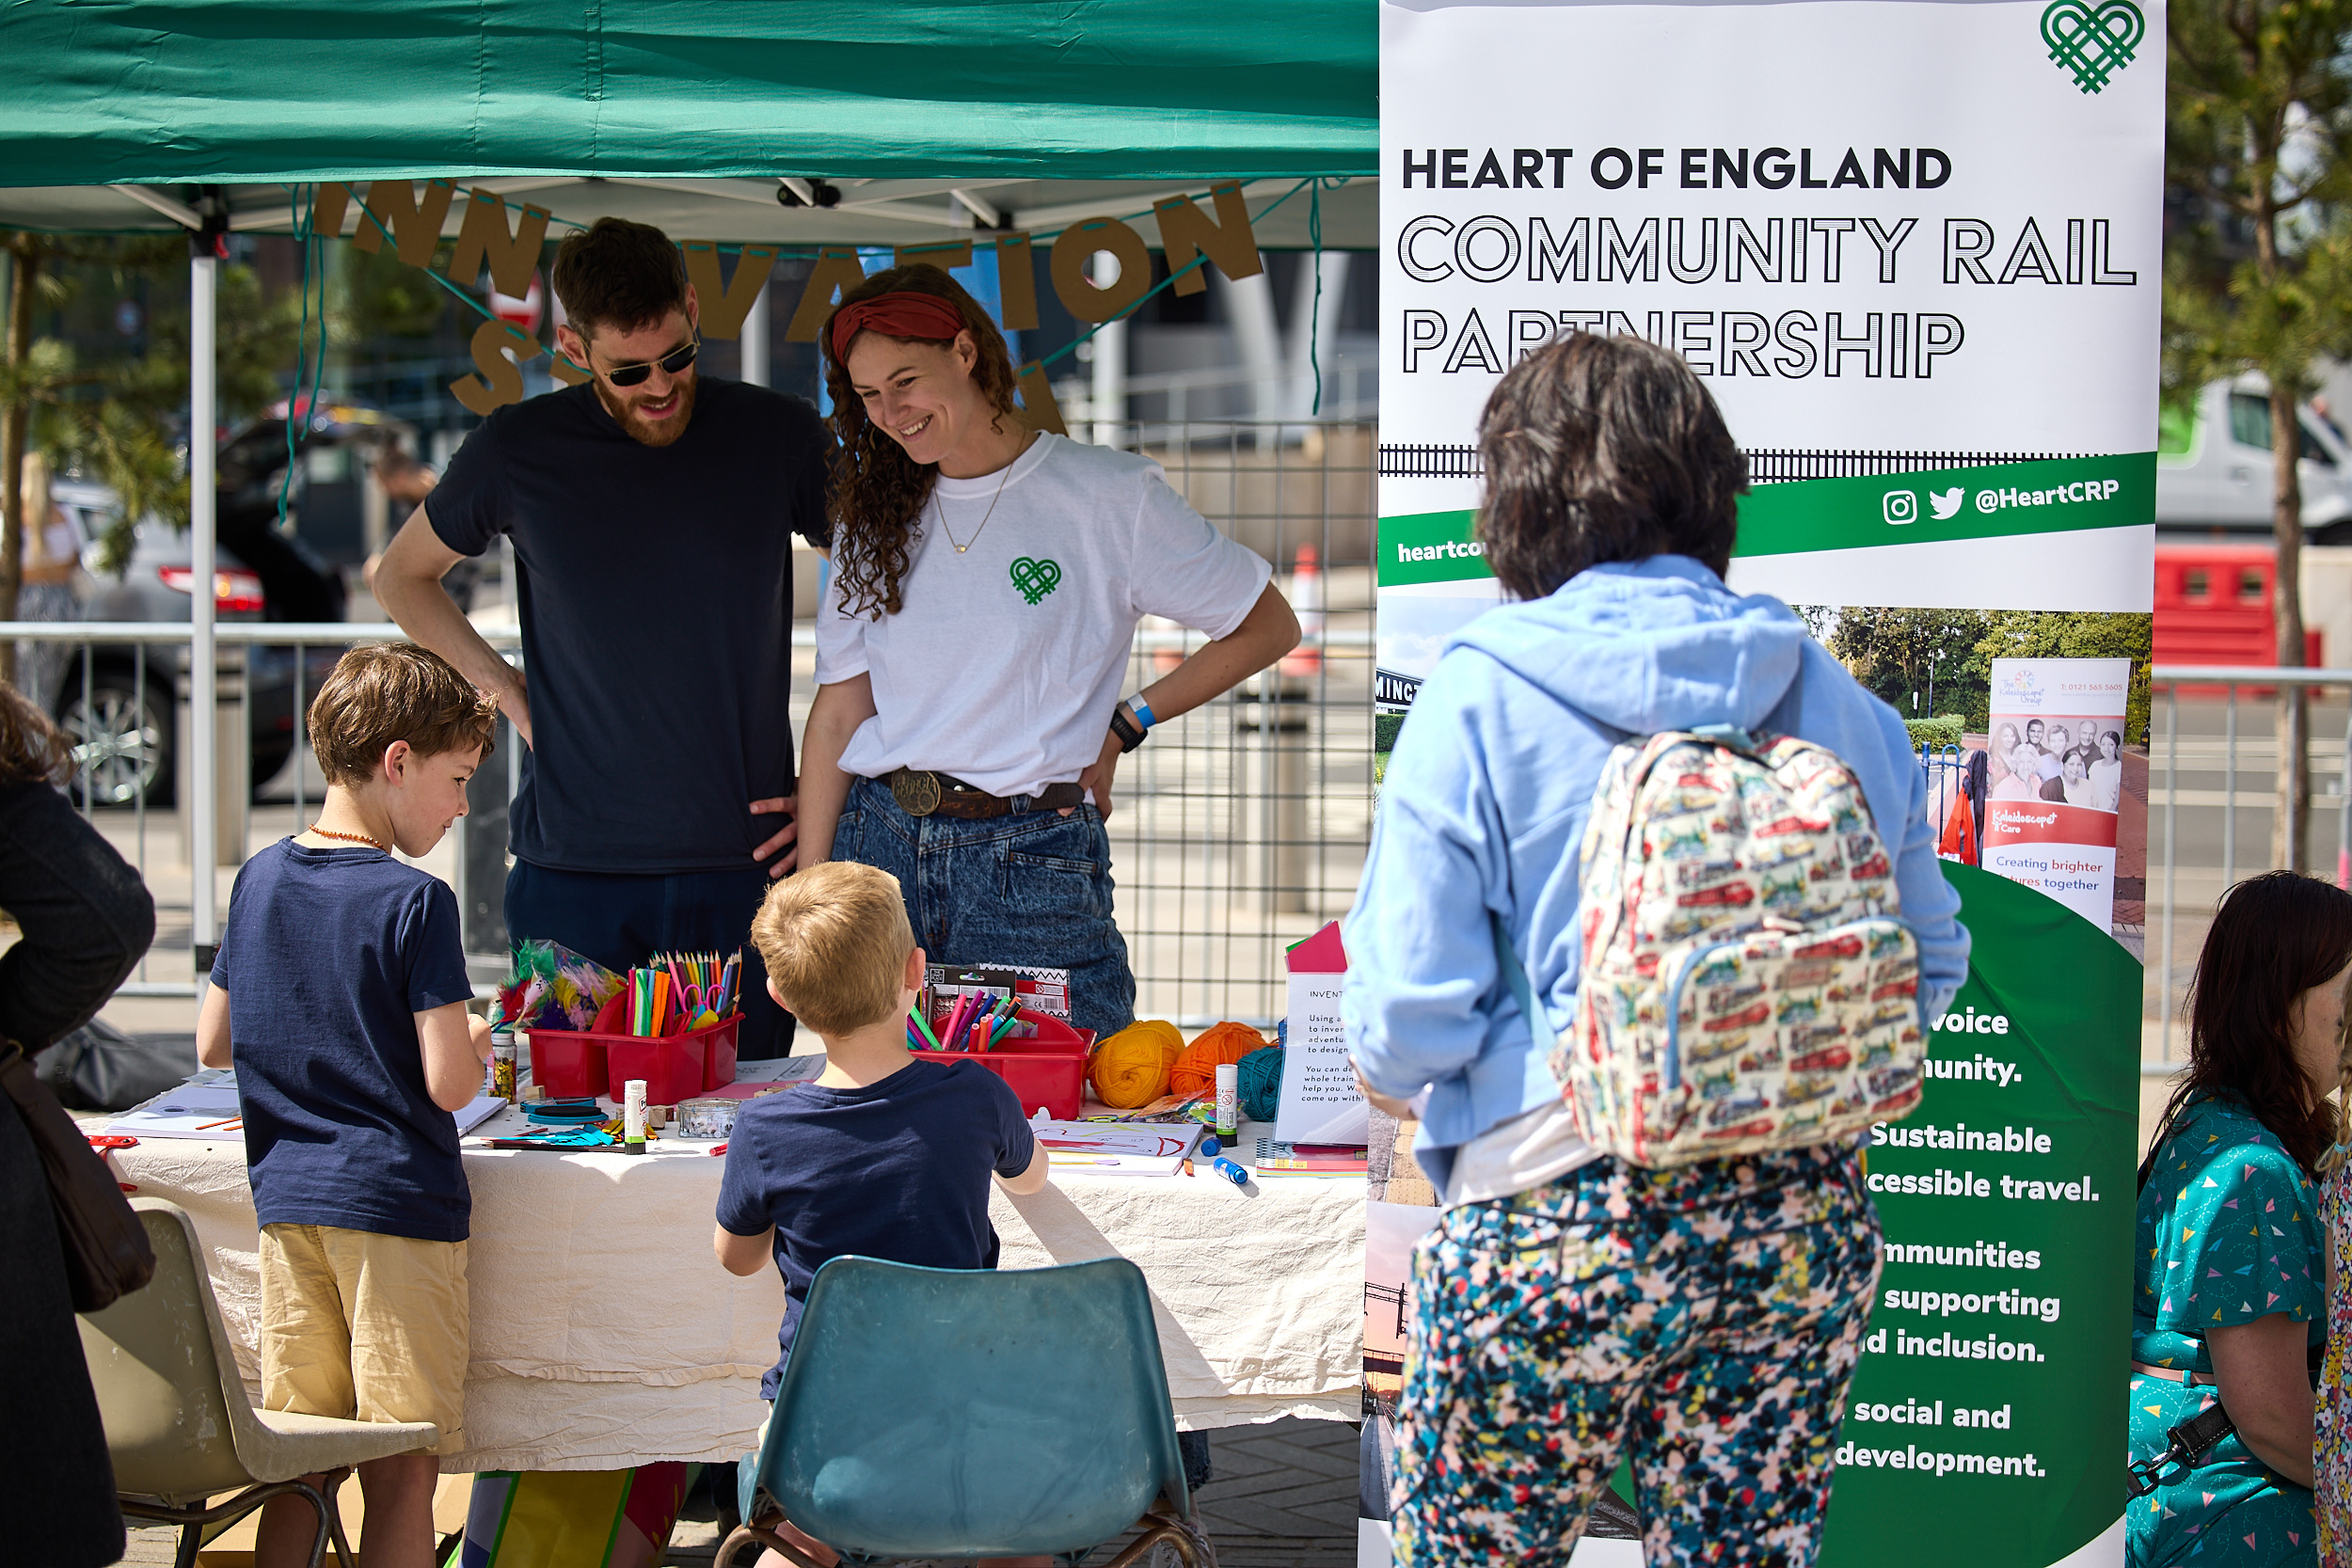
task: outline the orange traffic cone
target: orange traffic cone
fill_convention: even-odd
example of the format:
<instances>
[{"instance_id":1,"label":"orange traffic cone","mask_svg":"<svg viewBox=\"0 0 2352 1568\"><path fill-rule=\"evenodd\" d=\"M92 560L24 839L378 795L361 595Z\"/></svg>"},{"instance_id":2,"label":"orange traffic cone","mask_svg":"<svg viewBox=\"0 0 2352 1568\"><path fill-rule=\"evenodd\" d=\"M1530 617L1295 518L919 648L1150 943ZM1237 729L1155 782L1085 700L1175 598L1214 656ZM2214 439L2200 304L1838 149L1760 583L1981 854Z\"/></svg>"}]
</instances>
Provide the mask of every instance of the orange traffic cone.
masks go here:
<instances>
[{"instance_id":1,"label":"orange traffic cone","mask_svg":"<svg viewBox=\"0 0 2352 1568\"><path fill-rule=\"evenodd\" d=\"M1300 626L1301 643L1280 660L1279 671L1286 675L1312 675L1322 671L1322 638L1326 627L1325 594L1317 547L1310 543L1297 546L1288 597Z\"/></svg>"}]
</instances>

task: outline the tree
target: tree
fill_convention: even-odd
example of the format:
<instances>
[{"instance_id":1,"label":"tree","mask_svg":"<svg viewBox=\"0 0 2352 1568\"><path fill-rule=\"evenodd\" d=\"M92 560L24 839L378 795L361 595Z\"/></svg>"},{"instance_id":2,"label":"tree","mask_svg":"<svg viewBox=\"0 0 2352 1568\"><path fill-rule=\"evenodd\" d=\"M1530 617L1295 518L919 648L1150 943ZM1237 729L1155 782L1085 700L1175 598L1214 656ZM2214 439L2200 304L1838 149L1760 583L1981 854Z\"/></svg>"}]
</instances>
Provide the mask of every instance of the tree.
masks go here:
<instances>
[{"instance_id":1,"label":"tree","mask_svg":"<svg viewBox=\"0 0 2352 1568\"><path fill-rule=\"evenodd\" d=\"M2298 405L2314 391L2313 360L2352 344L2352 229L2335 215L2352 191L2352 64L2344 51L2352 27L2352 0L2177 0L2168 8L2168 179L2197 203L2192 221L2169 239L2164 291L2165 391L2177 402L2217 377L2255 371L2267 378L2274 479L2276 662L2282 667L2304 663L2299 592L2300 512ZM2276 723L2280 759L2272 863L2299 869L2308 856L2308 703L2301 688L2280 688Z\"/></svg>"},{"instance_id":2,"label":"tree","mask_svg":"<svg viewBox=\"0 0 2352 1568\"><path fill-rule=\"evenodd\" d=\"M1971 668L1972 652L1987 627L1987 615L1976 610L1884 608L1846 608L1838 610L1824 644L1864 686L1907 717L1936 717L1913 705L1914 692L1925 696L1932 678L1935 709L1959 715L1972 727L1982 726L1989 687L1983 673Z\"/></svg>"},{"instance_id":3,"label":"tree","mask_svg":"<svg viewBox=\"0 0 2352 1568\"><path fill-rule=\"evenodd\" d=\"M1980 671L1989 687L1992 660L2002 657L2129 658L2134 662L2122 731L2125 743L2147 742L2152 706L2151 660L2153 617L2142 613L2038 611L1995 611L1986 615L1984 633L1974 651L1971 668Z\"/></svg>"},{"instance_id":4,"label":"tree","mask_svg":"<svg viewBox=\"0 0 2352 1568\"><path fill-rule=\"evenodd\" d=\"M119 562L130 549L132 531L140 518L154 515L184 529L189 514L184 450L189 386L188 323L184 302L156 310L145 354L122 354L84 365L61 337L36 335L37 311L63 309L96 282L119 288L136 275L183 287L157 291L168 299L183 300L188 251L182 237L78 237L7 230L0 241L11 267L0 371L0 621L16 617L26 529L39 520L22 518L22 476L26 451L38 443L59 470L83 472L114 488L123 506L103 546L105 560ZM279 395L279 375L293 364L297 302L289 294L269 302L251 268L233 264L219 269L216 284L216 373L218 412L225 420L250 416ZM0 640L0 678L13 679L15 642Z\"/></svg>"}]
</instances>

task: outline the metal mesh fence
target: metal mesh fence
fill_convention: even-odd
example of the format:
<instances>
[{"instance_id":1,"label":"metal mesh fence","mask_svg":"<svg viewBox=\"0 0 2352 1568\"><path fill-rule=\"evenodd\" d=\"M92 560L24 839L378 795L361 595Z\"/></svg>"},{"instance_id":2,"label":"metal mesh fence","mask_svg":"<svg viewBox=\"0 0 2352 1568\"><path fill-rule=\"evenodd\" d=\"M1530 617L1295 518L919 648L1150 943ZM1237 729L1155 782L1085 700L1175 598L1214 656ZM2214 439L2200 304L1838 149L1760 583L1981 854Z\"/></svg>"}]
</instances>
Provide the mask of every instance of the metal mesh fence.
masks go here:
<instances>
[{"instance_id":1,"label":"metal mesh fence","mask_svg":"<svg viewBox=\"0 0 2352 1568\"><path fill-rule=\"evenodd\" d=\"M1308 639L1284 664L1191 713L1165 722L1118 769L1110 822L1118 915L1138 984L1138 1014L1195 1024L1230 1018L1267 1024L1285 1011L1283 949L1347 909L1368 847L1372 796L1374 432L1370 422L1154 422L1121 427L1126 445L1161 462L1171 484L1217 528L1270 560ZM193 997L192 904L206 882L223 909L235 868L247 855L306 824L324 788L299 724L310 694L345 645L399 636L393 626L223 624L214 777L190 777L185 674L190 628L182 625L11 625L0 636L64 650L52 698L76 752L75 802L145 878L158 901L159 937L125 994ZM505 827L494 795L421 864L458 887L477 980L503 965L496 911ZM1199 634L1148 622L1134 641L1127 690L1137 689L1202 642ZM813 626L796 626L791 723L800 731L813 693ZM214 814L222 864L201 877L189 866L189 824L198 811ZM484 784L498 796L511 794L519 756L508 733Z\"/></svg>"}]
</instances>

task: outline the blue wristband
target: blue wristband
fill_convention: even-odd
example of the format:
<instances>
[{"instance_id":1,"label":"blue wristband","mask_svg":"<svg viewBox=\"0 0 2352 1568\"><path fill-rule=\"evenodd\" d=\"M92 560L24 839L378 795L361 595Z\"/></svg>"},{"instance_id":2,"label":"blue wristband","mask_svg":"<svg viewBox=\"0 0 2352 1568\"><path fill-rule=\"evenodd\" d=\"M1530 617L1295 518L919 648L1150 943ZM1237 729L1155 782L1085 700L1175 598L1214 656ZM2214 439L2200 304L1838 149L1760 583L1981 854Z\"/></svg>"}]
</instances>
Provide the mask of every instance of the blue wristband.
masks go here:
<instances>
[{"instance_id":1,"label":"blue wristband","mask_svg":"<svg viewBox=\"0 0 2352 1568\"><path fill-rule=\"evenodd\" d=\"M1128 705L1139 726L1147 731L1155 725L1156 718L1144 698L1139 693L1128 700Z\"/></svg>"}]
</instances>

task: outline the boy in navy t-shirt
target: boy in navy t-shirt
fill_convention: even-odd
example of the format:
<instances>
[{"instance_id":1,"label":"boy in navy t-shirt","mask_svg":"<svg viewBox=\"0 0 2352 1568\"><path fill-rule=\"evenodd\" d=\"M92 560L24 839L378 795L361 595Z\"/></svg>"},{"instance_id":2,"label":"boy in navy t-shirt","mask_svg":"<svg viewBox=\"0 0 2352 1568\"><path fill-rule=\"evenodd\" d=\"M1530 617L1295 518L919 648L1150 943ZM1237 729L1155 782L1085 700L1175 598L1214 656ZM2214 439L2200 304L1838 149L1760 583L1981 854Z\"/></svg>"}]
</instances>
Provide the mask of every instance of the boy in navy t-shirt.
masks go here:
<instances>
[{"instance_id":1,"label":"boy in navy t-shirt","mask_svg":"<svg viewBox=\"0 0 2352 1568\"><path fill-rule=\"evenodd\" d=\"M818 1078L747 1102L730 1135L713 1243L722 1264L738 1275L756 1275L772 1258L786 1283L787 1303L778 1337L784 1356L762 1379L761 1397L773 1401L813 1275L831 1258L852 1254L936 1268L993 1269L1000 1247L987 1213L991 1173L1013 1195L1034 1194L1047 1184L1049 1156L1028 1129L1017 1098L1000 1078L972 1061L918 1061L907 1048L906 1022L925 972L897 878L869 866L834 861L804 869L771 888L751 927L776 1000L823 1040L828 1063Z\"/></svg>"},{"instance_id":2,"label":"boy in navy t-shirt","mask_svg":"<svg viewBox=\"0 0 2352 1568\"><path fill-rule=\"evenodd\" d=\"M261 1228L261 1367L266 1409L374 1421L431 1421L440 1432L437 1449L361 1464L369 1561L430 1563L437 1455L460 1450L469 1333L465 1251L471 1206L453 1114L478 1094L488 1052L488 1025L465 1010L471 996L453 891L389 854L423 855L466 811L466 782L491 748L497 707L440 657L415 646L358 647L342 657L309 710L310 734L328 785L314 826L255 855L240 872L199 1023L199 1057L207 1067L235 1066L251 1186ZM256 1543L256 1568L308 1562L313 1520L297 1497L266 1504Z\"/></svg>"}]
</instances>

